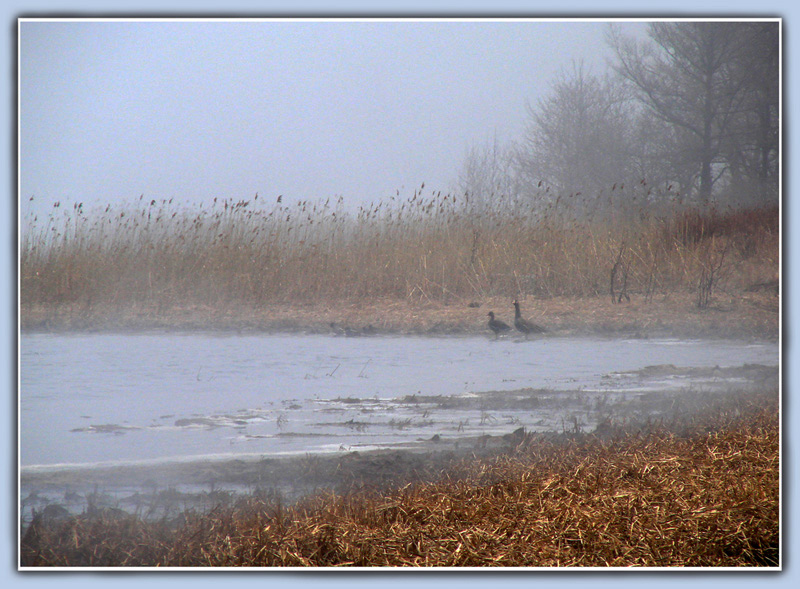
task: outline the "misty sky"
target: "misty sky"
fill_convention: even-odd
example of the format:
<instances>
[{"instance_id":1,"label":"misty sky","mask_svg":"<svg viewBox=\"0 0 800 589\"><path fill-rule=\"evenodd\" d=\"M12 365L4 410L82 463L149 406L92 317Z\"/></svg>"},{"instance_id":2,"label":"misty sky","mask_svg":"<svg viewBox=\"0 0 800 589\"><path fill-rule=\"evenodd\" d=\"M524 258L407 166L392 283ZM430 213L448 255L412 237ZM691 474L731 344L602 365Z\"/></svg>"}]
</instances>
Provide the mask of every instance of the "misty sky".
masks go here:
<instances>
[{"instance_id":1,"label":"misty sky","mask_svg":"<svg viewBox=\"0 0 800 589\"><path fill-rule=\"evenodd\" d=\"M49 209L55 201L101 203L138 197L209 201L213 197L247 199L258 193L268 200L282 193L288 201L343 196L346 202L363 203L395 194L409 195L424 181L428 187L449 191L470 147L519 137L526 122L526 107L548 91L557 72L582 59L596 74L604 70L610 53L604 41L605 22L463 21L300 22L252 21L203 21L22 22L20 26L20 212L29 211L31 195L37 213ZM643 23L630 23L631 30L643 31Z\"/></svg>"}]
</instances>

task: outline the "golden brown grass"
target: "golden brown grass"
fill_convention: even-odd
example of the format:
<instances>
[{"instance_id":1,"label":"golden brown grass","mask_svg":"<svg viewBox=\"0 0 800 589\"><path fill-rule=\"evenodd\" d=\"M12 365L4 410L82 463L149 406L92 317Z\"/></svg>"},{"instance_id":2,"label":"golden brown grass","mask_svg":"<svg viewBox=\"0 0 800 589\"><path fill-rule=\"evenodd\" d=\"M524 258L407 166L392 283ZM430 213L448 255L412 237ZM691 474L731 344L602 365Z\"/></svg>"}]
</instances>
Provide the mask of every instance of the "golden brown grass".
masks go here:
<instances>
[{"instance_id":1,"label":"golden brown grass","mask_svg":"<svg viewBox=\"0 0 800 589\"><path fill-rule=\"evenodd\" d=\"M131 515L95 513L47 523L41 516L30 525L22 538L21 561L23 566L335 567L637 567L773 567L779 564L779 430L775 400L764 406L741 405L714 426L695 420L686 435L658 429L646 434L623 433L604 439L588 434L558 444L536 436L526 435L513 452L488 460L465 462L441 482L411 485L385 494L356 493L348 496L319 495L289 507L251 497L204 514L187 511L179 522L145 522Z\"/></svg>"},{"instance_id":2,"label":"golden brown grass","mask_svg":"<svg viewBox=\"0 0 800 589\"><path fill-rule=\"evenodd\" d=\"M648 304L668 295L687 298L690 306L708 306L726 295L737 297L754 289L777 287L779 241L778 208L705 213L679 208L656 216L648 206L619 218L607 214L587 220L555 206L539 212L489 212L476 216L466 199L440 193L423 194L422 188L406 201L386 201L350 212L339 202L283 204L258 201L217 201L210 207L182 208L169 201L141 201L124 207L87 212L77 205L66 211L56 207L47 219L23 218L20 242L20 302L23 327L97 325L114 316L128 317L130 324L168 322L193 309L210 309L232 322L277 307L338 308L378 301L420 306L465 306L469 303L529 296L539 300L601 297L611 303L612 273L615 297L624 294Z\"/></svg>"}]
</instances>

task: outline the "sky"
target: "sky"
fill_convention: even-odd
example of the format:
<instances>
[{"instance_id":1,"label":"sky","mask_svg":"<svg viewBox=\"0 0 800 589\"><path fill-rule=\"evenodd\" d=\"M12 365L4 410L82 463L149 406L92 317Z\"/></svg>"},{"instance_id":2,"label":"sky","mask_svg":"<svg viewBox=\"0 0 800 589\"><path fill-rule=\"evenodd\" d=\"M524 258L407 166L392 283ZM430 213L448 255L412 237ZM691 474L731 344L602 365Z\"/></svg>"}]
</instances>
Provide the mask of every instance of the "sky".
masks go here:
<instances>
[{"instance_id":1,"label":"sky","mask_svg":"<svg viewBox=\"0 0 800 589\"><path fill-rule=\"evenodd\" d=\"M432 190L451 191L470 148L521 138L529 115L528 107L548 92L559 72L582 60L595 74L604 72L611 54L604 40L607 22L546 22L516 19L473 21L459 20L302 21L297 19L264 21L123 21L23 21L20 25L20 197L23 210L46 211L55 203L107 203L139 197L185 201L284 195L287 201L344 196L346 203L368 203L399 193L408 196L424 182ZM631 31L644 31L643 23L630 23Z\"/></svg>"},{"instance_id":2,"label":"sky","mask_svg":"<svg viewBox=\"0 0 800 589\"><path fill-rule=\"evenodd\" d=\"M39 77L28 82L28 95L19 88L19 104L13 100L17 94L15 26L18 16L63 13L110 14L109 2L97 0L9 0L1 5L8 38L0 47L6 62L5 91L7 126L14 139L0 143L0 149L9 163L4 177L9 187L6 215L1 215L6 237L5 274L10 277L2 297L9 314L2 316L5 339L3 372L8 376L7 434L1 445L9 463L16 463L16 432L12 421L16 413L16 333L16 278L18 201L22 209L29 203L27 194L37 194L35 203L78 195L85 200L92 191L104 200L149 192L180 195L201 194L222 190L231 196L259 191L266 196L287 189L289 179L308 175L309 166L303 167L304 173L290 174L275 163L268 168L271 158L252 149L255 172L250 179L232 162L234 155L224 157L228 165L223 166L218 154L223 151L210 140L203 141L215 121L206 116L206 123L195 122L192 139L178 141L189 133L184 124L207 96L198 92L215 77L237 76L228 66L200 69L173 63L169 58L188 42L166 45L141 40L133 55L150 55L144 63L124 54L134 41L130 36L111 47L98 45L100 37L93 40L99 55L61 39L40 40L46 44L38 58ZM790 457L797 455L798 437L792 428L784 428L784 449L788 451L784 481L784 539L785 558L783 574L731 573L639 573L621 574L597 573L537 575L491 573L452 575L445 573L431 574L339 575L311 576L299 574L242 575L224 574L183 576L179 574L148 575L147 582L156 587L189 585L215 588L220 581L233 580L240 586L264 586L297 587L316 586L323 582L326 587L369 587L377 580L385 587L404 587L410 579L419 587L482 587L493 581L509 587L529 587L537 582L560 587L580 587L588 583L597 588L639 587L644 582L653 587L671 587L681 584L752 588L754 581L780 587L795 587L800 574L797 567L800 485ZM794 54L793 25L800 13L800 4L792 0L763 0L757 3L746 0L654 0L645 5L639 0L608 0L600 5L594 0L562 0L558 3L530 0L444 0L440 2L387 0L379 3L381 11L426 14L433 10L440 14L554 14L578 17L597 14L636 16L644 14L655 16L729 15L784 16L786 82L785 97L795 96L800 77L796 70L800 62ZM524 104L546 88L558 66L551 66L576 43L582 43L588 35L574 33L561 40L561 48L552 55L539 51L527 56L520 68L550 67L544 72L531 73L523 89L485 85L489 97L498 101L483 109L475 109L459 116L473 123L471 135L458 136L452 162L435 161L419 174L429 176L428 183L434 183L432 170L446 170L434 181L447 183L471 144L489 140L495 131L513 133L524 123ZM376 13L376 3L357 0L339 0L334 6L314 0L229 0L223 3L206 0L140 0L131 4L122 0L112 6L122 13L187 13L230 11L235 14L325 12L340 11ZM784 231L785 291L786 295L784 367L800 364L797 313L787 312L797 288L798 262L800 246L796 232ZM0 545L7 557L1 576L5 586L51 586L54 579L49 576L16 574L16 542L12 532L0 536ZM361 162L346 174L335 174L336 168L328 165L329 180L322 189L307 188L303 191L322 190L332 194L352 189L333 182L332 178L362 178L370 194L382 191L364 171L368 167ZM59 575L58 583L67 587L107 586L107 575ZM396 96L386 89L389 98L402 99L410 89L429 88L453 97L440 88L438 80L422 79L394 88ZM194 70L196 95L189 101L177 99L164 88L173 88ZM7 506L15 503L16 481L11 467L4 478ZM798 118L793 101L786 99L785 132L790 135ZM250 120L255 129L252 134L263 139L262 113L252 117L240 112L240 127L248 127L242 119ZM785 229L800 224L800 207L784 206ZM115 575L114 585L140 587L142 575ZM398 173L384 180L391 190L417 182ZM785 403L784 423L795 423L800 417L797 403ZM24 124L26 115L32 118L20 133L28 150L17 153L17 118ZM209 111L221 109L225 94L219 89L205 105ZM799 169L798 150L786 151L786 170ZM110 88L84 74L76 80L76 69L95 76L104 71ZM510 104L513 118L502 118L500 103ZM193 158L195 164L188 174L177 164ZM190 51L188 55L220 55L207 45L205 51ZM139 155L131 164L117 154L126 154L126 149ZM786 370L787 390L793 390L794 371ZM416 155L395 147L403 157L397 167ZM447 110L460 112L461 106L445 99ZM147 112L153 120L137 120L134 112ZM601 49L586 51L587 61L597 58ZM224 138L226 149L237 137L230 131ZM25 111L27 101L40 104L40 110ZM362 76L357 87L373 86L372 81ZM31 178L37 178L48 187L27 185ZM415 47L403 41L397 51L410 51ZM240 170L225 179L219 179L228 168ZM245 85L253 102L255 82ZM326 161L336 155L325 143ZM347 62L341 54L329 67ZM129 71L112 68L113 63L124 64ZM46 72L55 72L57 78L46 81ZM159 88L157 79L174 84ZM20 59L20 73L26 73L24 61ZM499 73L487 65L489 75L495 76ZM483 126L479 117L493 117ZM282 186L278 180L282 172L287 179ZM418 161L429 162L432 156L418 157ZM251 54L246 45L238 53ZM334 109L332 104L325 104L326 113ZM477 65L467 69L467 75L477 70ZM273 90L273 97L288 90ZM262 40L262 48L275 46ZM86 111L99 115L86 119ZM170 117L155 114L163 111L171 113ZM59 50L48 52L46 45ZM213 163L211 171L202 167ZM200 157L210 151L213 157ZM159 161L166 153L168 161ZM462 65L455 59L454 67Z\"/></svg>"}]
</instances>

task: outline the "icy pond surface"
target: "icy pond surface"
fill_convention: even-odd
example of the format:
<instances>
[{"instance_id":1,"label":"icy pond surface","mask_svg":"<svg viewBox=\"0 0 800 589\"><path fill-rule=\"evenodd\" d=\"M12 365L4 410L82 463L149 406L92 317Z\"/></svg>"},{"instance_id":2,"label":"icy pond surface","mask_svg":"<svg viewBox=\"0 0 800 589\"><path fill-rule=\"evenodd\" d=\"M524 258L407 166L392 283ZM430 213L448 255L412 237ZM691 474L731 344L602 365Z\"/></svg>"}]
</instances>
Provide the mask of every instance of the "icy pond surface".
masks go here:
<instances>
[{"instance_id":1,"label":"icy pond surface","mask_svg":"<svg viewBox=\"0 0 800 589\"><path fill-rule=\"evenodd\" d=\"M778 343L655 339L549 338L525 341L512 336L495 342L487 337L337 337L321 335L262 335L150 333L146 334L22 334L20 342L20 456L22 468L287 454L373 448L442 436L504 433L521 426L533 431L558 430L577 418L560 404L557 412L538 401L554 394L572 395L575 407L590 398L595 405L610 396L636 395L642 380L625 375L649 366L668 365L684 368L761 364L778 368ZM650 379L647 387L680 386L700 389L708 383L666 373L662 381ZM511 402L519 389L535 389L526 392L518 403Z\"/></svg>"}]
</instances>

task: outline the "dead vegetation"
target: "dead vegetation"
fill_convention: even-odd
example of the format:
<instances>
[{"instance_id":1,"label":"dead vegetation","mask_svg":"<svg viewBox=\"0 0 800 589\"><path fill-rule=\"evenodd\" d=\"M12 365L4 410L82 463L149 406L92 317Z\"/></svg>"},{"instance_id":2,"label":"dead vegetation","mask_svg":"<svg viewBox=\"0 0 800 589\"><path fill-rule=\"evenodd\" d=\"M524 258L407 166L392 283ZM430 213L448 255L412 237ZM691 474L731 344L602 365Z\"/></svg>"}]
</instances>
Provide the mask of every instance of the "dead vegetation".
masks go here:
<instances>
[{"instance_id":1,"label":"dead vegetation","mask_svg":"<svg viewBox=\"0 0 800 589\"><path fill-rule=\"evenodd\" d=\"M204 321L236 328L262 313L271 317L270 329L292 329L306 313L314 313L323 325L344 320L340 313L372 304L404 306L411 310L404 319L406 330L420 330L414 311L427 309L462 308L495 300L592 300L612 294L621 307L638 300L657 311L662 298L687 301L687 308L711 308L723 299L741 300L746 293L770 294L776 302L779 267L779 212L777 207L705 212L675 207L656 214L649 203L622 218L602 214L593 219L578 218L558 202L541 211L491 211L475 214L467 198L419 190L406 200L390 199L349 212L340 202L264 203L263 199L215 201L210 207L183 208L169 201L141 200L132 204L85 212L81 204L64 211L59 205L45 219L27 216L20 227L20 309L23 328L78 328L175 326L191 327ZM286 307L294 314L273 318ZM669 203L669 193L657 198Z\"/></svg>"},{"instance_id":2,"label":"dead vegetation","mask_svg":"<svg viewBox=\"0 0 800 589\"><path fill-rule=\"evenodd\" d=\"M520 436L512 450L491 458L455 463L434 482L419 482L385 492L363 490L344 495L322 494L289 506L256 494L205 512L188 511L167 521L149 522L117 511L95 510L78 516L52 517L39 513L21 536L21 564L25 567L625 567L774 567L779 565L779 429L776 394L696 412L678 424L649 424L648 428L610 425L597 433L568 436L558 441L528 434Z\"/></svg>"},{"instance_id":3,"label":"dead vegetation","mask_svg":"<svg viewBox=\"0 0 800 589\"><path fill-rule=\"evenodd\" d=\"M255 201L218 201L209 209L187 210L156 200L88 215L77 205L65 214L57 209L46 219L26 218L20 237L20 311L22 328L171 327L327 330L333 321L393 332L457 333L485 330L485 308L507 309L515 296L524 301L527 317L559 332L660 333L778 336L779 217L777 208L721 212L688 211L587 222L553 210L533 214L491 213L478 219L452 195L422 194L422 188L406 201L367 206L349 215L336 202L258 205ZM512 452L490 459L468 461L428 483L420 482L390 492L316 496L290 506L256 495L204 512L188 511L156 523L114 510L93 509L77 516L41 512L22 532L20 560L23 567L333 567L476 567L499 566L542 567L759 567L779 564L779 429L776 406L730 409L715 427L653 428L641 434L620 430L604 436L583 434L557 444L526 434Z\"/></svg>"}]
</instances>

